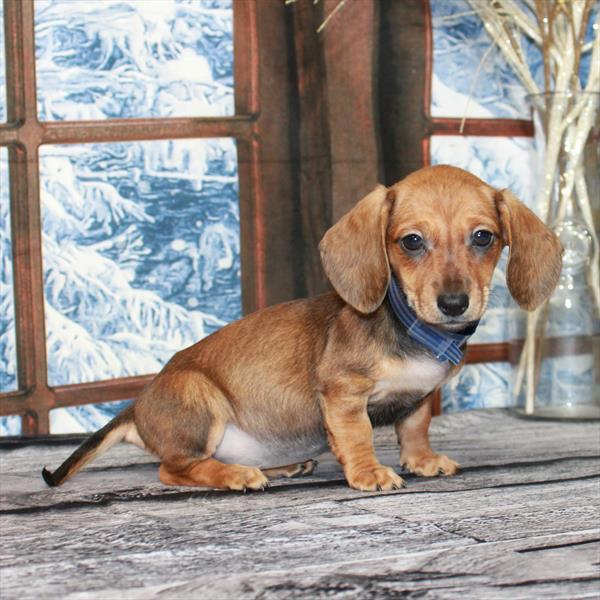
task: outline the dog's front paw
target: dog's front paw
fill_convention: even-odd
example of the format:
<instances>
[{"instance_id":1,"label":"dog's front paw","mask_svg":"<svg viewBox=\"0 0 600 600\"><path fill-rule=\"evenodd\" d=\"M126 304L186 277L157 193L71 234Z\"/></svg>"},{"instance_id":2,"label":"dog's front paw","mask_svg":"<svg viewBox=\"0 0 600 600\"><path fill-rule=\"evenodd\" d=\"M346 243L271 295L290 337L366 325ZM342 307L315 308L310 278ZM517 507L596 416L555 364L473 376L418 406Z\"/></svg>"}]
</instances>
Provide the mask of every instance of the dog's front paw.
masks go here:
<instances>
[{"instance_id":1,"label":"dog's front paw","mask_svg":"<svg viewBox=\"0 0 600 600\"><path fill-rule=\"evenodd\" d=\"M404 487L404 480L391 468L381 465L377 465L373 467L352 472L347 474L347 479L350 486L355 489L362 491L387 491L397 489Z\"/></svg>"},{"instance_id":2,"label":"dog's front paw","mask_svg":"<svg viewBox=\"0 0 600 600\"><path fill-rule=\"evenodd\" d=\"M406 456L401 454L400 461L401 465L406 468L412 473L421 476L429 477L436 476L441 474L446 476L453 475L459 470L460 465L456 462L444 455L431 453L415 455Z\"/></svg>"}]
</instances>

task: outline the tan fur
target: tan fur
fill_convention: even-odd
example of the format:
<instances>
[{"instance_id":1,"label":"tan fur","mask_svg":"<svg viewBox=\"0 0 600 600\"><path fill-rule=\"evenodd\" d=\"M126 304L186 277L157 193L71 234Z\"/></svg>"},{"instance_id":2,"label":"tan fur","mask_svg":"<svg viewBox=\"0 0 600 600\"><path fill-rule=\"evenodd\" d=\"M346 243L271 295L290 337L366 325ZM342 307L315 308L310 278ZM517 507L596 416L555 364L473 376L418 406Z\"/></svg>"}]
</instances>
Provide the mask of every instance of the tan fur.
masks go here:
<instances>
[{"instance_id":1,"label":"tan fur","mask_svg":"<svg viewBox=\"0 0 600 600\"><path fill-rule=\"evenodd\" d=\"M105 436L100 444L92 451L86 454L77 465L77 469L73 468L68 471L64 478L65 480L70 478L75 472L107 451L116 444L126 439L129 431L136 426L132 424L126 424L110 432Z\"/></svg>"},{"instance_id":2,"label":"tan fur","mask_svg":"<svg viewBox=\"0 0 600 600\"><path fill-rule=\"evenodd\" d=\"M430 447L429 438L429 427L431 419L431 399L429 398L408 418L395 424L396 433L401 450L400 457L400 463L412 473L423 476L434 476L439 474L450 475L455 474L459 467L457 463L446 456L435 453Z\"/></svg>"},{"instance_id":3,"label":"tan fur","mask_svg":"<svg viewBox=\"0 0 600 600\"><path fill-rule=\"evenodd\" d=\"M365 313L372 313L382 302L388 287L389 267L385 249L385 232L388 222L389 210L394 198L384 186L377 186L375 190L360 201L354 209L341 218L338 224L327 231L319 245L324 270L336 291L349 304L359 311Z\"/></svg>"},{"instance_id":4,"label":"tan fur","mask_svg":"<svg viewBox=\"0 0 600 600\"><path fill-rule=\"evenodd\" d=\"M492 188L471 174L445 165L414 173L395 186L396 198L387 237L390 261L396 264L400 282L412 306L423 319L431 323L436 323L442 320L436 301L438 295L443 292L458 292L463 291L469 295L470 304L464 316L465 320L475 320L485 311L491 278L503 247L502 230L494 200L490 195ZM416 260L405 253L398 242L409 233L418 233L433 243L433 249L425 256ZM475 253L466 242L475 229L487 229L497 236L492 248L484 254Z\"/></svg>"},{"instance_id":5,"label":"tan fur","mask_svg":"<svg viewBox=\"0 0 600 600\"><path fill-rule=\"evenodd\" d=\"M485 310L492 274L505 242L511 245L508 284L518 301L527 307L537 306L552 290L560 264L560 247L554 235L507 191L499 192L472 175L454 167L438 166L420 170L388 189L379 186L326 233L320 245L324 267L336 291L316 298L285 303L252 313L175 355L135 403L134 410L120 420L120 435L161 457L160 479L167 485L198 485L234 489L263 489L267 483L266 474L295 474L312 455L303 455L328 444L342 466L349 485L360 490L391 490L404 484L393 470L380 464L373 449L372 422L394 422L401 447L401 460L412 472L426 476L455 473L458 464L431 450L428 437L431 408L420 400L459 370L426 355L402 332L384 300L391 272L401 283L419 318L441 327L456 328L456 324L446 324L436 302L440 293L467 293L470 305L461 319L468 321L479 319ZM409 256L399 243L404 236L417 232L428 241L428 251L422 257ZM478 227L495 233L495 241L485 252L473 250L471 236ZM250 464L226 464L214 457L238 455ZM81 453L69 463L75 471L85 457ZM63 480L48 474L53 486Z\"/></svg>"},{"instance_id":6,"label":"tan fur","mask_svg":"<svg viewBox=\"0 0 600 600\"><path fill-rule=\"evenodd\" d=\"M496 194L495 198L506 242L510 247L509 263L507 269L507 284L513 298L525 309L534 310L548 297L557 284L560 275L562 250L559 240L540 220L537 216L524 205L508 190L502 190Z\"/></svg>"},{"instance_id":7,"label":"tan fur","mask_svg":"<svg viewBox=\"0 0 600 600\"><path fill-rule=\"evenodd\" d=\"M234 464L225 464L211 458L195 461L188 464L182 465L174 463L162 463L159 469L159 479L166 485L193 486L207 486L242 491L263 489L268 486L268 480L260 469Z\"/></svg>"},{"instance_id":8,"label":"tan fur","mask_svg":"<svg viewBox=\"0 0 600 600\"><path fill-rule=\"evenodd\" d=\"M364 394L372 387L371 382L357 380L355 386L344 384L338 388L333 387L329 393L323 396L323 412L331 450L342 466L347 480L350 486L363 491L386 490L397 489L403 486L403 480L391 469L380 464L375 455L373 446L371 425L366 410L367 398Z\"/></svg>"}]
</instances>

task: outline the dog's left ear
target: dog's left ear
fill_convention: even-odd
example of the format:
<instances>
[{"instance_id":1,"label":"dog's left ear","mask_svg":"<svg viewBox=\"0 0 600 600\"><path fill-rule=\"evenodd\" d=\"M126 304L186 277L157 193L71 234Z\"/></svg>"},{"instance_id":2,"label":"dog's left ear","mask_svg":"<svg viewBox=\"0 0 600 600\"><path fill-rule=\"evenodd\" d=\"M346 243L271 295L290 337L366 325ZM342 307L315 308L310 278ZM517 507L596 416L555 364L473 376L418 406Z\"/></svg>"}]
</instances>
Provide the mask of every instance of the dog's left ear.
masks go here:
<instances>
[{"instance_id":1,"label":"dog's left ear","mask_svg":"<svg viewBox=\"0 0 600 600\"><path fill-rule=\"evenodd\" d=\"M532 311L548 298L557 284L561 270L563 249L557 237L541 220L507 189L496 192L495 200L503 231L504 239L510 250L507 271L507 285L512 296L522 308Z\"/></svg>"},{"instance_id":2,"label":"dog's left ear","mask_svg":"<svg viewBox=\"0 0 600 600\"><path fill-rule=\"evenodd\" d=\"M385 237L390 208L394 195L383 186L379 185L326 232L319 245L323 267L336 292L349 304L362 313L370 313L376 310L383 301L389 284L390 271L385 244Z\"/></svg>"}]
</instances>

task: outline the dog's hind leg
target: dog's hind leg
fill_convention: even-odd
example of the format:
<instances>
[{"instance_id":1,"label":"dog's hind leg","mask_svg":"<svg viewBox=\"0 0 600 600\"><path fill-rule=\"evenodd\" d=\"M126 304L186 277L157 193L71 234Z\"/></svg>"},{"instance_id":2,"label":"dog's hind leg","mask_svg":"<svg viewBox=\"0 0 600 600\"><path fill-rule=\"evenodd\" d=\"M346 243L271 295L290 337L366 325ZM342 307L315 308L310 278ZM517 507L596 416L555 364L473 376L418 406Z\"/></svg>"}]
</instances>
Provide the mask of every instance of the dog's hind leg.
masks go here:
<instances>
[{"instance_id":1,"label":"dog's hind leg","mask_svg":"<svg viewBox=\"0 0 600 600\"><path fill-rule=\"evenodd\" d=\"M261 470L257 468L234 464L226 464L214 459L210 458L202 460L193 461L186 465L163 462L159 470L160 481L166 485L199 486L235 490L262 490L268 486L268 478L283 476L288 478L312 474L318 463L316 460L310 460L300 463Z\"/></svg>"},{"instance_id":2,"label":"dog's hind leg","mask_svg":"<svg viewBox=\"0 0 600 600\"><path fill-rule=\"evenodd\" d=\"M159 472L160 481L166 485L198 486L244 491L248 489L253 490L264 490L268 485L268 480L260 469L236 464L226 464L212 458L190 461L181 463L173 462L163 462L160 467Z\"/></svg>"},{"instance_id":3,"label":"dog's hind leg","mask_svg":"<svg viewBox=\"0 0 600 600\"><path fill-rule=\"evenodd\" d=\"M161 482L167 485L196 486L236 490L263 489L268 486L268 480L259 468L224 463L212 457L223 436L226 425L234 415L231 406L221 389L206 375L196 368L181 369L173 368L164 372L149 386L136 405L135 418L139 433L146 446L159 456L161 463L159 474Z\"/></svg>"},{"instance_id":4,"label":"dog's hind leg","mask_svg":"<svg viewBox=\"0 0 600 600\"><path fill-rule=\"evenodd\" d=\"M281 476L291 478L299 476L308 475L312 474L319 462L313 459L300 463L279 467L270 468L262 470L267 477L277 477Z\"/></svg>"}]
</instances>

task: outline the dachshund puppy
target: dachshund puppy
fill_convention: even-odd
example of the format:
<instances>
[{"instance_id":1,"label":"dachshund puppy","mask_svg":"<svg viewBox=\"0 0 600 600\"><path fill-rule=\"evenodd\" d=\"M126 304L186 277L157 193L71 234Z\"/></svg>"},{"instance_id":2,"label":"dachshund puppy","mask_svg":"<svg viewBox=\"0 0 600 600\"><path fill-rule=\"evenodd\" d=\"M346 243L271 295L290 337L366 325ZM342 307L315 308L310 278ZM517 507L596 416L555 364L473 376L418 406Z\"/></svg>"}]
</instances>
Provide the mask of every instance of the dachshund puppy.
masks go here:
<instances>
[{"instance_id":1,"label":"dachshund puppy","mask_svg":"<svg viewBox=\"0 0 600 600\"><path fill-rule=\"evenodd\" d=\"M506 277L510 293L521 306L532 311L550 295L560 275L562 249L555 235L508 190L498 191L462 169L442 165L421 169L389 188L378 186L326 233L320 245L323 266L336 292L265 308L230 324L174 356L133 404L85 442L52 474L44 468L43 477L50 486L59 485L89 461L124 439L160 457L159 479L166 485L206 486L236 490L265 488L269 476L303 474L315 468L313 458L329 448L342 466L349 485L359 490L391 490L404 485L396 471L379 463L373 448L372 426L394 424L400 448L400 463L417 475L455 474L458 463L431 450L428 434L432 408L424 398L458 372L463 362L464 343L486 308L492 275L504 245L511 247Z\"/></svg>"}]
</instances>

